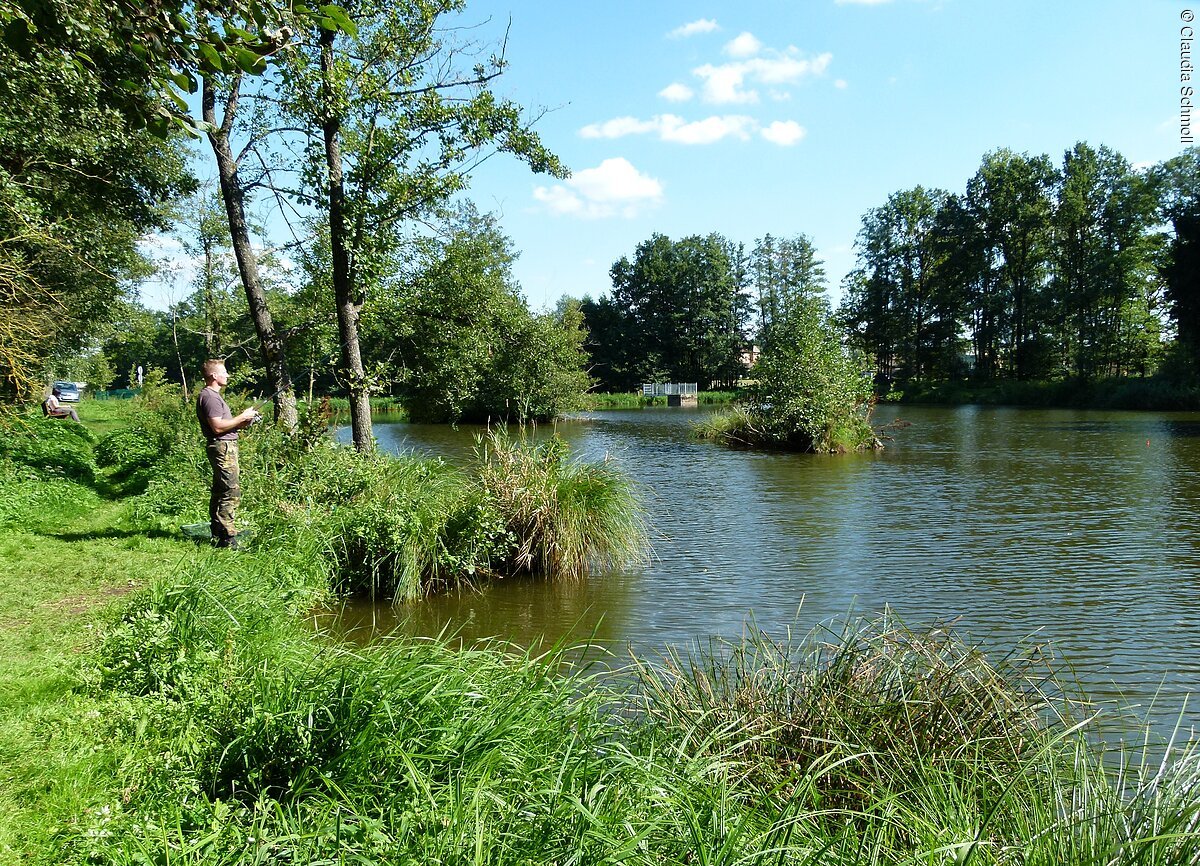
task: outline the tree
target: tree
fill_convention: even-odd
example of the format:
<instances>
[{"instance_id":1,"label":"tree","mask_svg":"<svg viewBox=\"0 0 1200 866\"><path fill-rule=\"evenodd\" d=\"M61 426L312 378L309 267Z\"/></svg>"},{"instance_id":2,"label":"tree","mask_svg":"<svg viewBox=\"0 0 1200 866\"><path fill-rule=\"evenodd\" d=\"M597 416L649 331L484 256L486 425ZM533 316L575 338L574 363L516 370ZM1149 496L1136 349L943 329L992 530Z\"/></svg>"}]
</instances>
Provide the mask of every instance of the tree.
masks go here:
<instances>
[{"instance_id":1,"label":"tree","mask_svg":"<svg viewBox=\"0 0 1200 866\"><path fill-rule=\"evenodd\" d=\"M515 256L492 215L483 215L468 207L457 213L442 236L423 237L411 248L412 272L401 281L381 286L367 302L361 323L366 362L398 369L399 386L411 417L428 422L499 419L520 421L551 419L575 407L589 383L584 367L582 315L577 304L568 304L555 313L531 315L513 279L510 268Z\"/></svg>"},{"instance_id":2,"label":"tree","mask_svg":"<svg viewBox=\"0 0 1200 866\"><path fill-rule=\"evenodd\" d=\"M365 0L351 9L352 24L340 32L333 21L305 33L283 76L283 96L289 113L309 132L311 161L307 177L310 200L324 211L330 234L331 278L341 346L340 374L349 389L353 438L359 451L373 448L368 395L377 384L365 372L358 322L365 299L378 284L407 222L431 213L435 207L465 187L471 170L490 147L515 155L536 171L565 176L565 170L531 130L517 105L497 99L487 86L506 66L503 56L494 56L466 71L460 68L460 48L447 44L437 25L441 15L462 10L463 0L405 0L394 4Z\"/></svg>"},{"instance_id":3,"label":"tree","mask_svg":"<svg viewBox=\"0 0 1200 866\"><path fill-rule=\"evenodd\" d=\"M957 364L962 295L958 286L948 280L942 270L951 251L944 239L947 226L941 213L950 196L944 191L918 187L892 194L884 205L865 214L858 238L859 272L851 278L840 316L857 338L858 344L876 357L878 378L907 380L947 375Z\"/></svg>"},{"instance_id":4,"label":"tree","mask_svg":"<svg viewBox=\"0 0 1200 866\"><path fill-rule=\"evenodd\" d=\"M254 324L269 389L271 393L275 420L288 432L296 430L298 419L295 397L282 339L277 332L261 279L258 258L252 246L246 212L246 195L254 187L243 179L240 172L241 159L251 150L254 139L236 156L232 150L231 138L237 116L242 76L236 73L227 78L223 94L224 111L218 123L216 108L219 88L215 73L208 73L203 78L202 114L217 167L222 199L225 209L228 230L251 317Z\"/></svg>"},{"instance_id":5,"label":"tree","mask_svg":"<svg viewBox=\"0 0 1200 866\"><path fill-rule=\"evenodd\" d=\"M5 38L0 43L0 63L6 72L0 78L0 383L7 395L23 399L39 393L41 372L50 358L81 349L88 331L108 316L125 283L147 270L135 244L148 229L167 225L159 204L191 187L181 155L173 143L139 132L128 118L105 103L103 96L119 86L126 71L122 60L94 49L111 36L87 27L98 7L85 6L75 12L80 31L73 41L90 63L31 42L31 24L45 24L38 36L64 28L51 4L30 4L36 14L25 14L23 6L5 6L0 18ZM17 29L26 39L13 38Z\"/></svg>"},{"instance_id":6,"label":"tree","mask_svg":"<svg viewBox=\"0 0 1200 866\"><path fill-rule=\"evenodd\" d=\"M696 382L704 389L712 382L739 378L740 368L738 358L743 342L744 306L738 302L742 290L731 259L732 245L718 234L688 236L677 241L657 233L637 247L632 261L623 256L609 271L613 281L612 302L625 320L622 327L627 338L626 367L638 381L657 381L664 377L673 381Z\"/></svg>"},{"instance_id":7,"label":"tree","mask_svg":"<svg viewBox=\"0 0 1200 866\"><path fill-rule=\"evenodd\" d=\"M769 234L756 241L748 260L748 275L756 295L759 318L759 339L765 343L771 340L772 325L787 318L791 313L812 299L824 295L827 287L823 264L816 256L816 248L807 236L799 235L793 238L776 238Z\"/></svg>"},{"instance_id":8,"label":"tree","mask_svg":"<svg viewBox=\"0 0 1200 866\"><path fill-rule=\"evenodd\" d=\"M634 346L633 319L608 295L602 295L596 301L586 296L578 303L587 335L585 347L590 362L589 373L597 379L600 387L609 391L626 391L634 389L639 381L640 357Z\"/></svg>"},{"instance_id":9,"label":"tree","mask_svg":"<svg viewBox=\"0 0 1200 866\"><path fill-rule=\"evenodd\" d=\"M1047 156L1021 155L1002 149L985 155L981 167L967 183L966 202L972 218L980 229L990 265L995 268L1006 297L1007 348L1013 373L1020 379L1044 372L1049 354L1042 328L1046 299L1044 292L1050 254L1052 202L1051 194L1056 174Z\"/></svg>"},{"instance_id":10,"label":"tree","mask_svg":"<svg viewBox=\"0 0 1200 866\"><path fill-rule=\"evenodd\" d=\"M1153 177L1160 191L1160 214L1171 230L1161 270L1165 282L1171 317L1175 324L1179 339L1190 356L1194 369L1200 368L1200 149L1192 147L1173 159L1166 161L1155 168Z\"/></svg>"},{"instance_id":11,"label":"tree","mask_svg":"<svg viewBox=\"0 0 1200 866\"><path fill-rule=\"evenodd\" d=\"M762 443L821 453L854 451L878 445L869 421L873 400L869 358L863 353L845 348L824 299L812 299L793 307L773 324L774 339L763 347L763 354L751 374L757 381L752 388L749 413L757 437Z\"/></svg>"},{"instance_id":12,"label":"tree","mask_svg":"<svg viewBox=\"0 0 1200 866\"><path fill-rule=\"evenodd\" d=\"M1056 191L1054 219L1054 265L1051 286L1058 315L1058 340L1063 352L1063 360L1077 376L1087 379L1097 374L1121 375L1145 356L1147 346L1139 346L1154 329L1148 327L1153 317L1148 309L1153 295L1147 292L1153 249L1149 232L1157 203L1147 180L1133 172L1126 159L1103 145L1097 151L1081 141L1065 153Z\"/></svg>"},{"instance_id":13,"label":"tree","mask_svg":"<svg viewBox=\"0 0 1200 866\"><path fill-rule=\"evenodd\" d=\"M288 45L293 29L315 24L337 28L351 25L340 7L332 4L308 5L270 0L70 0L8 0L0 5L0 43L24 62L39 62L51 76L91 75L96 79L93 95L99 108L118 111L134 129L147 128L162 139L180 128L194 134L196 126L182 93L196 93L200 74L240 71L257 75L266 70L267 60Z\"/></svg>"}]
</instances>

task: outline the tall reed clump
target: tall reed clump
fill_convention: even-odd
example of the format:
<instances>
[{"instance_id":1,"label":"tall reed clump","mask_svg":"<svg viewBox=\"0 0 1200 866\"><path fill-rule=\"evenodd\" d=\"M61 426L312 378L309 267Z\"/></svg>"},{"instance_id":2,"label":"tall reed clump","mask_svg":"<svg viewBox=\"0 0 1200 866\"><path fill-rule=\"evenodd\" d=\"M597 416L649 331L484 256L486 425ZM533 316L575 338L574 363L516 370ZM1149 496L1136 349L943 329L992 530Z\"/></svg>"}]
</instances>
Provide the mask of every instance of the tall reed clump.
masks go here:
<instances>
[{"instance_id":1,"label":"tall reed clump","mask_svg":"<svg viewBox=\"0 0 1200 866\"><path fill-rule=\"evenodd\" d=\"M506 570L569 577L585 576L594 568L605 569L625 567L645 560L648 534L639 500L628 477L609 462L594 463L572 458L567 443L556 437L540 440L512 436L503 428L493 428L476 443L477 480L486 499L494 505L514 543L506 558Z\"/></svg>"},{"instance_id":2,"label":"tall reed clump","mask_svg":"<svg viewBox=\"0 0 1200 866\"><path fill-rule=\"evenodd\" d=\"M890 618L848 621L840 631L820 630L779 644L756 630L737 642L719 642L687 654L669 653L660 665L639 661L637 711L647 719L655 743L685 743L688 755L724 762L738 788L762 791L777 799L781 815L796 809L794 833L823 843L833 862L910 863L1194 863L1200 855L1200 754L1190 746L1160 763L1128 760L1114 773L1111 760L1092 746L1093 719L1077 716L1062 684L1033 653L993 664L942 628L916 633Z\"/></svg>"}]
</instances>

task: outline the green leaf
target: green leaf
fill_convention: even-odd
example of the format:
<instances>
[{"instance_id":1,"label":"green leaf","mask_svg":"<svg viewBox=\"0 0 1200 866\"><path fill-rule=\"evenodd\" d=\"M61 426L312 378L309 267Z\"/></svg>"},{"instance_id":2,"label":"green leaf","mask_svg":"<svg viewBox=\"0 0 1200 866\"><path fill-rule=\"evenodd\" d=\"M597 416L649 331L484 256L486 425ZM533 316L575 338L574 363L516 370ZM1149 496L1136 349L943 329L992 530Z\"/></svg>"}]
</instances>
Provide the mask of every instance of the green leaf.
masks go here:
<instances>
[{"instance_id":1,"label":"green leaf","mask_svg":"<svg viewBox=\"0 0 1200 866\"><path fill-rule=\"evenodd\" d=\"M187 104L183 97L172 89L168 87L169 88L165 88L165 92L172 102L176 105L180 112L186 112L188 108Z\"/></svg>"},{"instance_id":2,"label":"green leaf","mask_svg":"<svg viewBox=\"0 0 1200 866\"><path fill-rule=\"evenodd\" d=\"M197 46L204 62L217 71L224 71L225 67L222 59L220 55L214 47L204 42L200 42Z\"/></svg>"},{"instance_id":3,"label":"green leaf","mask_svg":"<svg viewBox=\"0 0 1200 866\"><path fill-rule=\"evenodd\" d=\"M266 67L266 62L261 56L250 50L236 45L232 45L231 50L234 59L240 69L249 74L257 75L262 73Z\"/></svg>"},{"instance_id":4,"label":"green leaf","mask_svg":"<svg viewBox=\"0 0 1200 866\"><path fill-rule=\"evenodd\" d=\"M320 11L325 18L321 20L331 19L341 31L352 37L357 35L357 27L352 20L348 17L343 9L338 6L330 4L326 5L320 7ZM323 22L321 26L325 26Z\"/></svg>"}]
</instances>

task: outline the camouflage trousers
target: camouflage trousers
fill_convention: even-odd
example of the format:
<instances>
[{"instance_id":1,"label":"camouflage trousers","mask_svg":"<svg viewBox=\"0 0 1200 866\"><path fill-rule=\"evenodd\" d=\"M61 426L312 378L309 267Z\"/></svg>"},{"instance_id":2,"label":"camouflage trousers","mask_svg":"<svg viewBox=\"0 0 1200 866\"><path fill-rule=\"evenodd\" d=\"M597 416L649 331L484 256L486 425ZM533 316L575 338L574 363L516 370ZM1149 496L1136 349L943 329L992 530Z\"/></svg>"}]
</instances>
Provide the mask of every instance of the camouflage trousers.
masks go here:
<instances>
[{"instance_id":1,"label":"camouflage trousers","mask_svg":"<svg viewBox=\"0 0 1200 866\"><path fill-rule=\"evenodd\" d=\"M235 512L240 500L238 456L238 445L236 441L219 440L208 443L206 450L207 457L213 470L213 477L209 509L211 533L214 540L229 539L237 534L234 523Z\"/></svg>"}]
</instances>

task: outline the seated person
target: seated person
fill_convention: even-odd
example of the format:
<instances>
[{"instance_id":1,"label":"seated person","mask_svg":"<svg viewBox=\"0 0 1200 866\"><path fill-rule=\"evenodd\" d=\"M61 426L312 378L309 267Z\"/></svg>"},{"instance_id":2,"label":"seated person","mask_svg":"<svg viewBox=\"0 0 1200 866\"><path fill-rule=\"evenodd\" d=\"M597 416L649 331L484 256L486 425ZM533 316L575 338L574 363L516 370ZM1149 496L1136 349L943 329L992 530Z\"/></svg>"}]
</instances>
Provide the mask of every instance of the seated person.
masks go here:
<instances>
[{"instance_id":1,"label":"seated person","mask_svg":"<svg viewBox=\"0 0 1200 866\"><path fill-rule=\"evenodd\" d=\"M62 405L59 400L61 393L60 388L54 387L51 394L43 403L43 410L46 417L65 418L69 417L74 421L78 423L79 419L78 415L74 408L67 407Z\"/></svg>"}]
</instances>

